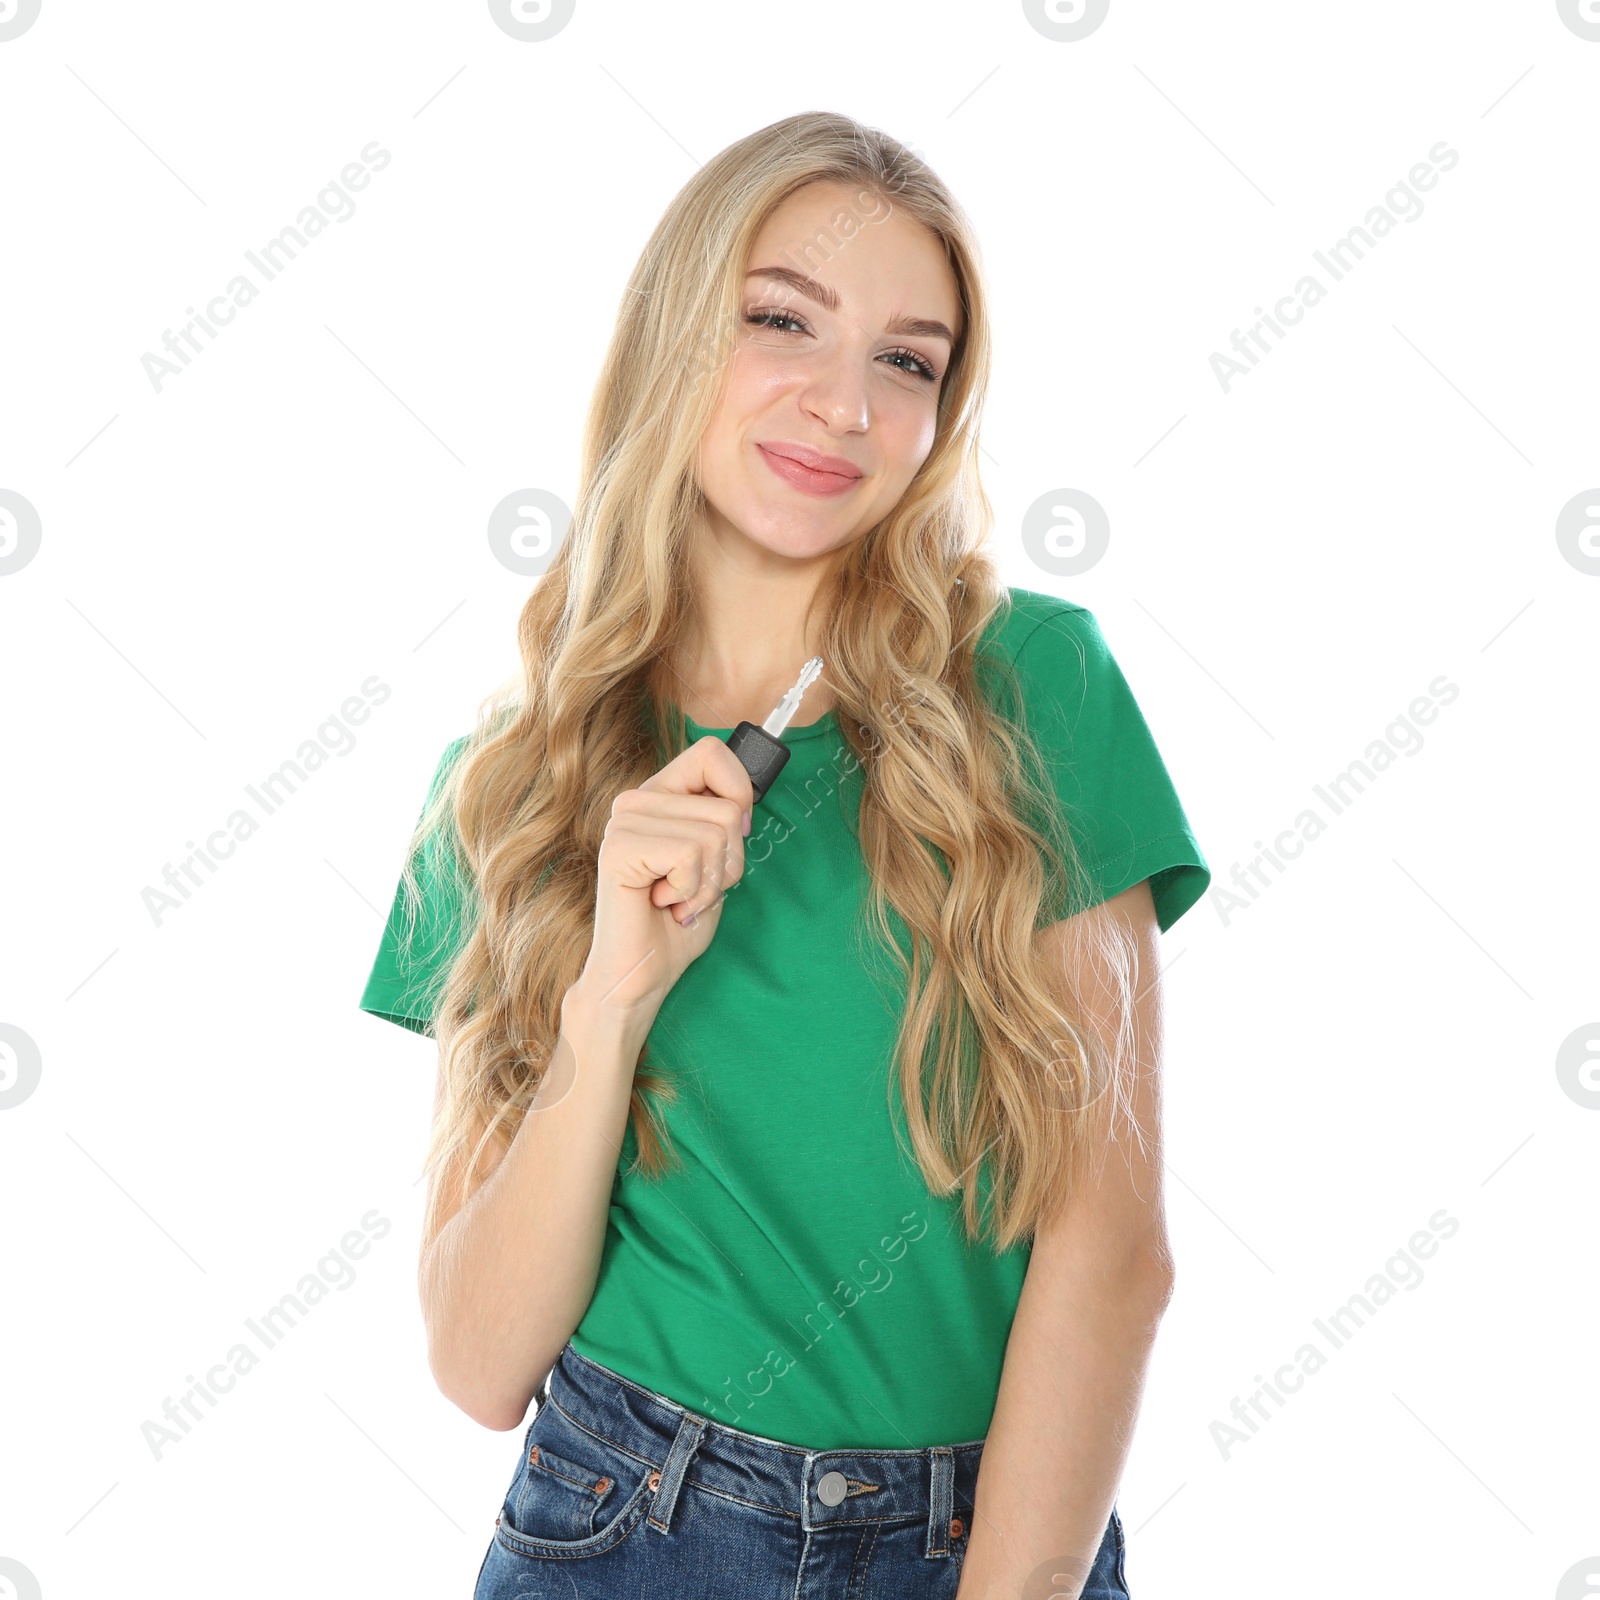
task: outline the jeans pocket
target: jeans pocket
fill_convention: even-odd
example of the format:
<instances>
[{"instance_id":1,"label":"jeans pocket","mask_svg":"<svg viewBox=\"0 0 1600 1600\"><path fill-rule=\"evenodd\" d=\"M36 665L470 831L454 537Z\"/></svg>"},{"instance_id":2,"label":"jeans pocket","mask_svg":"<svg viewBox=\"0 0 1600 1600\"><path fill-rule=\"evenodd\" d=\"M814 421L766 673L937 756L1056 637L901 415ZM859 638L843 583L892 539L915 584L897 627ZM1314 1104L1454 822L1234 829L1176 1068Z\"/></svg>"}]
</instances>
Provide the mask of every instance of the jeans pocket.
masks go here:
<instances>
[{"instance_id":1,"label":"jeans pocket","mask_svg":"<svg viewBox=\"0 0 1600 1600\"><path fill-rule=\"evenodd\" d=\"M519 1469L501 1511L496 1534L503 1546L521 1555L571 1556L597 1554L621 1541L641 1519L647 1507L653 1474L647 1465L559 1417L543 1407L526 1436Z\"/></svg>"},{"instance_id":2,"label":"jeans pocket","mask_svg":"<svg viewBox=\"0 0 1600 1600\"><path fill-rule=\"evenodd\" d=\"M1115 1537L1115 1578L1118 1586L1125 1594L1127 1588L1125 1570L1125 1535L1118 1510L1113 1505L1112 1516L1112 1525Z\"/></svg>"},{"instance_id":3,"label":"jeans pocket","mask_svg":"<svg viewBox=\"0 0 1600 1600\"><path fill-rule=\"evenodd\" d=\"M525 1456L513 1521L518 1528L547 1538L574 1541L588 1538L604 1525L601 1508L616 1497L617 1484L611 1475L569 1460L534 1442Z\"/></svg>"}]
</instances>

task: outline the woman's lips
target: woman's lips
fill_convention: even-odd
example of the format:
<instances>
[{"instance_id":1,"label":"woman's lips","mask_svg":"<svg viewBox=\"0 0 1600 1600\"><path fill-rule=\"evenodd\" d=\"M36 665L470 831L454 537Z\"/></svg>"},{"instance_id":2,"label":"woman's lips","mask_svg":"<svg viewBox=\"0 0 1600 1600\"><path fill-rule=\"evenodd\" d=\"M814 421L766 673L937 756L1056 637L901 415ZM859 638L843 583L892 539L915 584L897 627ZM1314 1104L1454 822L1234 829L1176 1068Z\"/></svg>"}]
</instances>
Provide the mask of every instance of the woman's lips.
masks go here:
<instances>
[{"instance_id":1,"label":"woman's lips","mask_svg":"<svg viewBox=\"0 0 1600 1600\"><path fill-rule=\"evenodd\" d=\"M775 474L803 492L820 497L830 497L842 494L855 487L861 480L860 476L846 476L839 473L816 470L765 446L757 445L765 461Z\"/></svg>"}]
</instances>

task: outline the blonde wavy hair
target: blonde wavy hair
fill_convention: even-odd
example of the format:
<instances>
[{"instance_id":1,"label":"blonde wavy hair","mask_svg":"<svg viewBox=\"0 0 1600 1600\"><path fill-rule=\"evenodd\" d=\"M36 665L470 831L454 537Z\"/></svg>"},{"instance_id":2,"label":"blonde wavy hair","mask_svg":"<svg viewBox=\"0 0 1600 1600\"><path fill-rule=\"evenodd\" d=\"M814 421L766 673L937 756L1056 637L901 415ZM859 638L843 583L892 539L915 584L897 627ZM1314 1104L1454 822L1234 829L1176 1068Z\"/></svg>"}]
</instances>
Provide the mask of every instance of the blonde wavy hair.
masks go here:
<instances>
[{"instance_id":1,"label":"blonde wavy hair","mask_svg":"<svg viewBox=\"0 0 1600 1600\"><path fill-rule=\"evenodd\" d=\"M579 975L591 944L599 851L615 795L642 783L688 743L682 711L659 686L696 605L686 556L703 502L692 463L719 396L717 378L738 346L749 248L771 210L800 188L821 181L851 184L868 208L898 207L943 241L966 323L945 375L932 450L896 508L845 551L813 602L840 734L864 769L858 836L872 884L866 914L906 983L895 1071L914 1154L932 1195L960 1194L968 1239L986 1227L997 1251L1015 1245L1068 1196L1101 1127L1092 1110L1127 1106L1133 950L1109 919L1077 918L1067 932L1065 969L1035 942L1042 906L1086 907L1093 897L1030 737L981 692L977 638L1011 599L984 547L993 515L979 478L978 427L990 364L990 329L974 232L952 195L920 157L888 135L841 115L813 112L787 117L734 143L700 169L667 208L631 274L587 416L572 525L518 618L520 672L481 703L476 726L417 826L404 876L411 928L422 903L414 863L428 853L464 883L460 946L434 1008L441 1086L424 1170L459 1169L458 1205L509 1144L554 1055L563 994ZM660 1109L673 1087L647 1064L648 1045L637 1066L630 1110L638 1171L656 1178L673 1155ZM1077 979L1091 959L1116 998L1111 1039L1089 1023ZM845 249L848 240L826 230L808 249ZM911 938L908 955L888 922L891 905ZM430 1235L446 1186L430 1184ZM980 1217L981 1172L988 1171L987 1217Z\"/></svg>"}]
</instances>

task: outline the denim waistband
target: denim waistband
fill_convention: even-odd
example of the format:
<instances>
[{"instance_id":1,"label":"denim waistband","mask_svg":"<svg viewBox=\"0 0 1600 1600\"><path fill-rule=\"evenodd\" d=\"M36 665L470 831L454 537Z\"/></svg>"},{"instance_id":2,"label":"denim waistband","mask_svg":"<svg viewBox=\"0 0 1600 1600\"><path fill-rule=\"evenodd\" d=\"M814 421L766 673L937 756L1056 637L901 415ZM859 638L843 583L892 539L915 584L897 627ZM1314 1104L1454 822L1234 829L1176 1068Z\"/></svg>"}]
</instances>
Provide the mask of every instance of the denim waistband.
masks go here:
<instances>
[{"instance_id":1,"label":"denim waistband","mask_svg":"<svg viewBox=\"0 0 1600 1600\"><path fill-rule=\"evenodd\" d=\"M805 1531L839 1525L926 1518L928 1556L948 1555L952 1519L958 1517L970 1528L983 1441L921 1448L810 1450L727 1427L640 1386L581 1354L568 1342L540 1393L575 1425L657 1471L661 1475L648 1520L667 1532L679 1493L685 1483L795 1519Z\"/></svg>"}]
</instances>

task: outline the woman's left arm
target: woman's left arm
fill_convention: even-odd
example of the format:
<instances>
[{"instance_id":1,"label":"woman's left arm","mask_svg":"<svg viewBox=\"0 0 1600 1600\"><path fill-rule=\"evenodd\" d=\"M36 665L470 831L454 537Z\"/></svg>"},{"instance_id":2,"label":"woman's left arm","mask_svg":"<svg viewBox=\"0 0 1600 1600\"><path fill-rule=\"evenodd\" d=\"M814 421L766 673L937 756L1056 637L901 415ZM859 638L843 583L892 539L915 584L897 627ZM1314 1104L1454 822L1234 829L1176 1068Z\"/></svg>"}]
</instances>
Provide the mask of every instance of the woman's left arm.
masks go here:
<instances>
[{"instance_id":1,"label":"woman's left arm","mask_svg":"<svg viewBox=\"0 0 1600 1600\"><path fill-rule=\"evenodd\" d=\"M1150 1351L1172 1290L1173 1270L1166 1237L1161 1185L1159 929L1146 880L1080 916L1116 918L1127 928L1138 954L1133 1025L1137 1070L1131 1101L1138 1138L1121 1117L1070 1203L1037 1228L1021 1297L1009 1336L995 1411L986 1439L958 1600L1033 1600L1033 1594L1075 1600L1092 1566L1109 1520L1136 1420ZM1088 1022L1108 1041L1117 1036L1117 1001L1103 972L1077 974ZM1060 962L1068 959L1064 923L1037 935Z\"/></svg>"}]
</instances>

